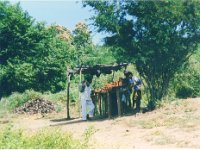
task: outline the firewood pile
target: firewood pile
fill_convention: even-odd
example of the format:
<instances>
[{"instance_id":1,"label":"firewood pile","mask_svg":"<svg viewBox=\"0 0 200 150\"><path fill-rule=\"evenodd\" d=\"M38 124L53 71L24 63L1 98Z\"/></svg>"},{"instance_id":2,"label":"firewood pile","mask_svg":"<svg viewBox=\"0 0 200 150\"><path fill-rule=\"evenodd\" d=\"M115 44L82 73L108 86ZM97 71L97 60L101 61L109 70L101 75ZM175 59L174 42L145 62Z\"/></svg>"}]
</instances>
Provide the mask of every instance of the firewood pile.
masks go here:
<instances>
[{"instance_id":1,"label":"firewood pile","mask_svg":"<svg viewBox=\"0 0 200 150\"><path fill-rule=\"evenodd\" d=\"M55 108L52 102L45 100L41 99L37 98L39 99L35 99L30 101L26 103L21 107L15 109L14 112L19 114L23 114L25 113L29 114L33 114L42 113L40 114L50 113L56 110L55 109Z\"/></svg>"}]
</instances>

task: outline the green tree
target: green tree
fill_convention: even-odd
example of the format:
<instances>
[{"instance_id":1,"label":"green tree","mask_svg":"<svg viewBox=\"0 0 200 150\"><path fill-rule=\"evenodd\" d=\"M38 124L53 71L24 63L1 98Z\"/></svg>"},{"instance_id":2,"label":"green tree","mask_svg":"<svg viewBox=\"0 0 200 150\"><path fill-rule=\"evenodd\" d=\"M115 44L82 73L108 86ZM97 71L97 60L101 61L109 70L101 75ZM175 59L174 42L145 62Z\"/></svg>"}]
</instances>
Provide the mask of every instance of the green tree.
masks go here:
<instances>
[{"instance_id":1,"label":"green tree","mask_svg":"<svg viewBox=\"0 0 200 150\"><path fill-rule=\"evenodd\" d=\"M94 20L94 24L98 29L99 32L107 32L111 35L105 39L106 44L110 45L115 47L116 58L120 61L134 62L139 73L145 80L148 86L150 94L150 98L148 106L152 109L154 108L157 101L162 99L166 95L170 80L173 78L177 70L184 64L197 48L200 38L200 2L193 0L189 1L175 0L153 1L142 1L138 0L132 1L115 1L117 0L107 1L103 0L99 1L87 1L83 1L83 5L92 7L96 14L91 18Z\"/></svg>"},{"instance_id":2,"label":"green tree","mask_svg":"<svg viewBox=\"0 0 200 150\"><path fill-rule=\"evenodd\" d=\"M200 80L199 75L200 77L200 69L199 71L200 63L200 49L198 49L198 50L195 54L190 57L188 62L182 66L180 70L176 73L174 78L170 83L170 91L169 95L171 96L175 96L179 98L198 97L200 96L200 87L199 89Z\"/></svg>"},{"instance_id":3,"label":"green tree","mask_svg":"<svg viewBox=\"0 0 200 150\"><path fill-rule=\"evenodd\" d=\"M83 65L83 64L85 65L89 63L87 62L90 56L91 58L92 52L94 48L94 44L93 46L91 35L87 25L85 23L81 22L80 22L76 24L76 27L74 31L73 32L73 44L76 50L76 56L77 64L79 65Z\"/></svg>"},{"instance_id":4,"label":"green tree","mask_svg":"<svg viewBox=\"0 0 200 150\"><path fill-rule=\"evenodd\" d=\"M57 36L57 31L53 28L46 28L44 23L39 23L34 20L28 13L22 10L19 4L12 5L8 2L0 2L0 65L0 96L11 94L12 92L17 91L22 92L27 89L32 89L43 92L49 90L55 92L61 90L65 88L66 74L66 63L69 63L73 55L73 49L70 48L69 44Z\"/></svg>"},{"instance_id":5,"label":"green tree","mask_svg":"<svg viewBox=\"0 0 200 150\"><path fill-rule=\"evenodd\" d=\"M81 23L77 23L76 26L75 30L73 32L73 40L72 44L74 47L76 51L76 57L75 55L77 61L75 61L77 65L93 65L100 64L111 63L115 62L115 60L113 56L111 51L109 51L110 48L102 46L98 46L93 44L91 35L91 31L89 31L88 27L85 23L79 22Z\"/></svg>"}]
</instances>

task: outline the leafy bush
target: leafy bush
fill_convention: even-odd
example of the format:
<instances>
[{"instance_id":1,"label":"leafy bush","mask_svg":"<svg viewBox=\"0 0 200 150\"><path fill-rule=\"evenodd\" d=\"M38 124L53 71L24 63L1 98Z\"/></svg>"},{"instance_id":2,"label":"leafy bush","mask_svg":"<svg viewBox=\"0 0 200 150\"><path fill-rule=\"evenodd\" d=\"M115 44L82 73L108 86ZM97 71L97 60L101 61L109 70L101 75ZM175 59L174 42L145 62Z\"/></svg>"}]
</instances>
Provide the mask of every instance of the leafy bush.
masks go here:
<instances>
[{"instance_id":1,"label":"leafy bush","mask_svg":"<svg viewBox=\"0 0 200 150\"><path fill-rule=\"evenodd\" d=\"M192 95L194 91L195 90L191 87L187 86L183 86L179 88L178 88L176 92L176 97L181 98L185 98L192 97Z\"/></svg>"},{"instance_id":2,"label":"leafy bush","mask_svg":"<svg viewBox=\"0 0 200 150\"><path fill-rule=\"evenodd\" d=\"M56 102L65 102L66 101L67 93L66 91L63 91L53 94L50 92L43 94L44 99L45 99Z\"/></svg>"},{"instance_id":3,"label":"leafy bush","mask_svg":"<svg viewBox=\"0 0 200 150\"><path fill-rule=\"evenodd\" d=\"M195 54L191 56L187 64L186 64L180 68L179 72L176 73L175 78L171 81L170 86L170 91L169 95L171 96L175 96L179 98L194 97L199 97L200 95L200 87L199 89L200 81L200 77L199 79L200 73L200 69L199 71L200 63L200 48Z\"/></svg>"}]
</instances>

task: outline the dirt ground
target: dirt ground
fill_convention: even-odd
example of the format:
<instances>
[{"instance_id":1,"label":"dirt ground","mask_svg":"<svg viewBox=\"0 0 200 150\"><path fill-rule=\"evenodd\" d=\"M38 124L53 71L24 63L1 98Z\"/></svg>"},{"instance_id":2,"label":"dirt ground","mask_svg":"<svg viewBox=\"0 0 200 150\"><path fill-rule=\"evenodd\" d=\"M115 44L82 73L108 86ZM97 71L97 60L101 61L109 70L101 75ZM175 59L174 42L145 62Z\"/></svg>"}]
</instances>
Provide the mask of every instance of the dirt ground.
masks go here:
<instances>
[{"instance_id":1,"label":"dirt ground","mask_svg":"<svg viewBox=\"0 0 200 150\"><path fill-rule=\"evenodd\" d=\"M92 134L89 141L89 148L157 148L200 148L200 98L195 99L179 100L165 105L155 111L120 117L109 119L101 119L82 122L80 118L69 120L65 120L65 112L49 114L43 118L41 115L25 115L13 116L7 119L8 121L11 120L15 128L25 129L24 130L30 133L43 129L49 129L53 130L60 129L65 133L72 133L75 138L81 138L86 131L90 129L90 131ZM2 119L0 123L3 123Z\"/></svg>"}]
</instances>

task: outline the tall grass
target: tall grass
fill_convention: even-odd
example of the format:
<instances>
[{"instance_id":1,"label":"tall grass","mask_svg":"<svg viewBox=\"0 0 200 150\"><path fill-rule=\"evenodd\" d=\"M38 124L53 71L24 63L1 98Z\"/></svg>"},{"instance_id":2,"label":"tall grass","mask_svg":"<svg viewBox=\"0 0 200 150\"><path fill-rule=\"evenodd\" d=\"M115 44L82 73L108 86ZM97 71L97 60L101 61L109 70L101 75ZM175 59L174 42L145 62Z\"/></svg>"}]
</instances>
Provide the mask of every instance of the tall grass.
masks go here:
<instances>
[{"instance_id":1,"label":"tall grass","mask_svg":"<svg viewBox=\"0 0 200 150\"><path fill-rule=\"evenodd\" d=\"M47 129L39 131L38 132L31 135L30 134L25 132L22 130L15 130L11 127L13 126L9 126L4 129L0 131L0 149L23 149L27 148L36 149L50 149L48 148L55 149L62 149L81 148L87 148L87 146L88 138L82 140L74 139L72 135L66 132L62 133L59 129L55 130L51 130Z\"/></svg>"},{"instance_id":2,"label":"tall grass","mask_svg":"<svg viewBox=\"0 0 200 150\"><path fill-rule=\"evenodd\" d=\"M38 92L36 92L32 90L27 90L23 93L20 93L16 92L11 95L12 96L2 98L0 102L0 107L8 110L12 110L17 107L21 106L28 101L32 99L39 98L43 97L42 96L42 94Z\"/></svg>"}]
</instances>

